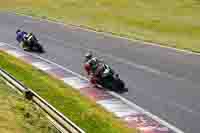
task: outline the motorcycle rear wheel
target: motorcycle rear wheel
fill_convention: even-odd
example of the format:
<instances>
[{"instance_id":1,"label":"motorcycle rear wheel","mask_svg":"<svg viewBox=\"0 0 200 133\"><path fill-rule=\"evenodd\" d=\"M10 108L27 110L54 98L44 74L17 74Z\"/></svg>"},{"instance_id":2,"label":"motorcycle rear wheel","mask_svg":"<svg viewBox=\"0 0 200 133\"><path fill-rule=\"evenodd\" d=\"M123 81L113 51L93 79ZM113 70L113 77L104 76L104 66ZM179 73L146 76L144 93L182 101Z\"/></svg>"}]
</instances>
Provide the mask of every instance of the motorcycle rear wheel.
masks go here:
<instances>
[{"instance_id":1,"label":"motorcycle rear wheel","mask_svg":"<svg viewBox=\"0 0 200 133\"><path fill-rule=\"evenodd\" d=\"M125 86L124 82L120 79L115 79L112 86L112 90L115 91L120 91L124 90Z\"/></svg>"}]
</instances>

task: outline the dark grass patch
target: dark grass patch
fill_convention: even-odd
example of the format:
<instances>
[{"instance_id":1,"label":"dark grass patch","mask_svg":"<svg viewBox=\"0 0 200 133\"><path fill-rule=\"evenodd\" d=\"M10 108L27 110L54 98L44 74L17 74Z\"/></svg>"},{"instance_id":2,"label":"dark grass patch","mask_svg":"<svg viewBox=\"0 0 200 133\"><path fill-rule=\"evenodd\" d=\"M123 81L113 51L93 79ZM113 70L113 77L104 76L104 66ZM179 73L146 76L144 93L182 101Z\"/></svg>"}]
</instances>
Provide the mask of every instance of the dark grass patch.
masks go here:
<instances>
[{"instance_id":1,"label":"dark grass patch","mask_svg":"<svg viewBox=\"0 0 200 133\"><path fill-rule=\"evenodd\" d=\"M10 88L3 81L1 76L0 78L0 105L1 103L0 110L0 132L3 133L14 133L12 132L21 133L59 133L48 120L45 116L43 111L35 106L32 102L26 100L20 95Z\"/></svg>"}]
</instances>

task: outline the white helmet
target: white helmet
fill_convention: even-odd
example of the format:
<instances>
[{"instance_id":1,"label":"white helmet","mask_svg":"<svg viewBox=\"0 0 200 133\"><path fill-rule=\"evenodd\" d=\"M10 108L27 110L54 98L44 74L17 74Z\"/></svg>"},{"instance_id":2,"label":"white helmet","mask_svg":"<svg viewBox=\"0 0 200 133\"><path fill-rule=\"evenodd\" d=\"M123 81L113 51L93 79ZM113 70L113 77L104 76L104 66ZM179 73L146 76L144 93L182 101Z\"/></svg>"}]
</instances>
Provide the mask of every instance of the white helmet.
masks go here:
<instances>
[{"instance_id":1,"label":"white helmet","mask_svg":"<svg viewBox=\"0 0 200 133\"><path fill-rule=\"evenodd\" d=\"M91 59L92 59L93 56L91 52L89 52L85 54L85 60L87 61Z\"/></svg>"}]
</instances>

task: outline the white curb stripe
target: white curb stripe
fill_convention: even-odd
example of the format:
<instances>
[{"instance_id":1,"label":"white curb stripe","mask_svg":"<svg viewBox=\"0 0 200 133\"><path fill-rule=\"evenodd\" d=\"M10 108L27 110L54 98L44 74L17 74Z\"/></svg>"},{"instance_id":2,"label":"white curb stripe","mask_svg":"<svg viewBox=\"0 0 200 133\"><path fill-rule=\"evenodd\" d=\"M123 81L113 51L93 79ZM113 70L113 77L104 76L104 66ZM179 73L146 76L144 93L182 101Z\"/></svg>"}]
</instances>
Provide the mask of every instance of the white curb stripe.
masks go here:
<instances>
[{"instance_id":1,"label":"white curb stripe","mask_svg":"<svg viewBox=\"0 0 200 133\"><path fill-rule=\"evenodd\" d=\"M129 111L125 112L126 111L122 112L112 112L113 113L118 117L121 118L125 116L131 115L135 113L136 112L132 111L128 112ZM108 110L109 111L111 112L112 111ZM136 126L136 128L137 128L137 127Z\"/></svg>"},{"instance_id":2,"label":"white curb stripe","mask_svg":"<svg viewBox=\"0 0 200 133\"><path fill-rule=\"evenodd\" d=\"M140 130L145 132L150 131L152 131L157 128L150 126L147 127L138 127Z\"/></svg>"},{"instance_id":3,"label":"white curb stripe","mask_svg":"<svg viewBox=\"0 0 200 133\"><path fill-rule=\"evenodd\" d=\"M33 62L32 65L44 71L46 71L51 69L53 68L49 65L43 62Z\"/></svg>"},{"instance_id":4,"label":"white curb stripe","mask_svg":"<svg viewBox=\"0 0 200 133\"><path fill-rule=\"evenodd\" d=\"M98 103L102 105L111 110L115 111L116 109L116 111L121 110L121 111L126 110L133 110L127 106L127 105L120 102L121 101L117 102L119 101L115 102L113 102L105 103L107 102L101 103L101 101L98 101ZM106 101L109 101L113 99L111 99L106 99Z\"/></svg>"},{"instance_id":5,"label":"white curb stripe","mask_svg":"<svg viewBox=\"0 0 200 133\"><path fill-rule=\"evenodd\" d=\"M81 78L73 77L67 77L62 79L65 83L70 85L74 88L79 89L83 88L88 87L90 86L89 82L79 79Z\"/></svg>"},{"instance_id":6,"label":"white curb stripe","mask_svg":"<svg viewBox=\"0 0 200 133\"><path fill-rule=\"evenodd\" d=\"M7 53L12 55L16 57L22 57L27 55L23 53L15 50L6 50Z\"/></svg>"},{"instance_id":7,"label":"white curb stripe","mask_svg":"<svg viewBox=\"0 0 200 133\"><path fill-rule=\"evenodd\" d=\"M101 105L105 108L111 112L113 112L113 113L117 115L115 116L122 118L120 117L124 117L126 116L139 114L139 112L138 112L135 110L134 110L127 105L121 101L117 99L107 99L105 100L101 100L97 102L97 103Z\"/></svg>"},{"instance_id":8,"label":"white curb stripe","mask_svg":"<svg viewBox=\"0 0 200 133\"><path fill-rule=\"evenodd\" d=\"M5 44L4 43L0 43L0 46L4 46Z\"/></svg>"}]
</instances>

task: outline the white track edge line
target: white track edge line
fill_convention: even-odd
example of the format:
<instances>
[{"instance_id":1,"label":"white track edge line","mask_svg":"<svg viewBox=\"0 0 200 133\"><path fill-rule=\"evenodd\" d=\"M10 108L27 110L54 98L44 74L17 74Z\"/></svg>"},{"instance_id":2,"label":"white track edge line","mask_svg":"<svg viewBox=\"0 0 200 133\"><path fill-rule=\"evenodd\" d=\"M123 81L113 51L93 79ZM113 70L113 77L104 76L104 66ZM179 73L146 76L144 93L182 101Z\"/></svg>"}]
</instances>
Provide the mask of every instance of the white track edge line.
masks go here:
<instances>
[{"instance_id":1,"label":"white track edge line","mask_svg":"<svg viewBox=\"0 0 200 133\"><path fill-rule=\"evenodd\" d=\"M163 120L157 116L146 110L132 102L123 97L118 94L114 92L108 91L110 94L118 98L124 102L128 105L132 107L137 109L148 116L157 121L161 124L169 128L177 133L184 133L184 132L174 126ZM84 79L88 81L89 80L85 77L77 73L70 70L71 69L66 68L61 65L58 64L54 62L44 58L38 55L34 55L29 53L26 54L33 56L40 58L40 59L53 64L67 71L80 78ZM18 49L20 49L16 47L8 44L9 43L0 42L1 43L3 43L14 48Z\"/></svg>"}]
</instances>

